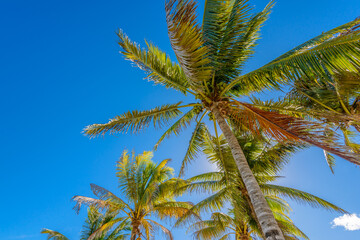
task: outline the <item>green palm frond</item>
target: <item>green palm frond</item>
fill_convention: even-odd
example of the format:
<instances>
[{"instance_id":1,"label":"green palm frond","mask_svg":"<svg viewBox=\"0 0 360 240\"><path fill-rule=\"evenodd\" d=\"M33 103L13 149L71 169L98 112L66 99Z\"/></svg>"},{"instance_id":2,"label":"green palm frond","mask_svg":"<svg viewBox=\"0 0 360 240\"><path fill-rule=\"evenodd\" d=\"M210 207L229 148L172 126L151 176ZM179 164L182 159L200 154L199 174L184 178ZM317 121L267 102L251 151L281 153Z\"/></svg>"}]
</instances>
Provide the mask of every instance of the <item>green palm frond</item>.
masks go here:
<instances>
[{"instance_id":1,"label":"green palm frond","mask_svg":"<svg viewBox=\"0 0 360 240\"><path fill-rule=\"evenodd\" d=\"M244 44L247 44L241 41L244 39L242 37L246 34L249 20L251 7L249 5L247 0L236 0L234 1L228 1L222 4L227 5L225 11L226 15L225 16L227 19L222 29L220 30L221 34L220 38L216 40L220 43L216 50L214 62L216 63L216 75L215 77L217 81L227 81L238 74L237 69L240 62L239 59L243 53Z\"/></svg>"},{"instance_id":2,"label":"green palm frond","mask_svg":"<svg viewBox=\"0 0 360 240\"><path fill-rule=\"evenodd\" d=\"M101 238L102 237L117 224L123 222L124 220L124 218L116 218L112 220L105 223L93 232L88 238L84 239L85 240L96 240ZM126 220L125 221L126 223Z\"/></svg>"},{"instance_id":3,"label":"green palm frond","mask_svg":"<svg viewBox=\"0 0 360 240\"><path fill-rule=\"evenodd\" d=\"M260 36L259 32L264 23L267 19L274 4L272 0L264 9L264 10L252 16L250 14L251 7L249 6L248 1L232 1L233 3L228 22L224 31L224 35L222 39L218 40L221 45L216 59L218 63L216 77L217 78L228 83L230 82L239 75L246 61L254 52L254 48Z\"/></svg>"},{"instance_id":4,"label":"green palm frond","mask_svg":"<svg viewBox=\"0 0 360 240\"><path fill-rule=\"evenodd\" d=\"M208 51L210 52L209 56L212 61L216 61L216 55L219 50L220 43L222 42L218 39L222 39L224 34L224 30L229 20L230 12L235 1L210 0L206 0L205 3L204 14L203 18L202 27L203 36L205 40L204 44L208 47ZM214 62L210 64L215 65Z\"/></svg>"},{"instance_id":5,"label":"green palm frond","mask_svg":"<svg viewBox=\"0 0 360 240\"><path fill-rule=\"evenodd\" d=\"M179 172L179 176L182 176L188 164L196 157L198 153L201 149L203 142L204 135L206 131L206 125L200 120L197 124L194 131L193 132L189 142L189 145L184 158L182 162L181 167Z\"/></svg>"},{"instance_id":6,"label":"green palm frond","mask_svg":"<svg viewBox=\"0 0 360 240\"><path fill-rule=\"evenodd\" d=\"M181 114L181 111L179 110L181 102L180 102L176 104L167 104L150 110L138 111L136 110L125 113L112 119L106 124L95 124L87 126L84 130L85 134L91 137L94 137L101 134L103 135L108 132L111 132L109 134L126 132L130 130L134 133L138 132L149 126L152 121L155 127L160 127Z\"/></svg>"},{"instance_id":7,"label":"green palm frond","mask_svg":"<svg viewBox=\"0 0 360 240\"><path fill-rule=\"evenodd\" d=\"M190 85L194 86L196 88L205 81L211 78L212 70L208 65L210 61L207 57L209 53L208 48L204 44L200 27L197 23L195 11L196 11L196 2L193 0L166 0L165 7L169 36L172 47L183 70L186 75Z\"/></svg>"},{"instance_id":8,"label":"green palm frond","mask_svg":"<svg viewBox=\"0 0 360 240\"><path fill-rule=\"evenodd\" d=\"M252 86L252 91L257 91L266 87L276 87L290 80L297 80L314 76L317 78L328 78L328 74L334 75L338 72L350 71L357 72L357 70L360 66L359 57L360 59L360 54L358 50L360 46L360 34L356 33L350 34L340 35L313 47L303 48L288 56L272 62L258 69L237 78L233 81L223 90L222 94L226 93L237 85Z\"/></svg>"},{"instance_id":9,"label":"green palm frond","mask_svg":"<svg viewBox=\"0 0 360 240\"><path fill-rule=\"evenodd\" d=\"M327 163L332 173L334 174L334 167L336 163L335 157L333 156L328 152L324 150L323 153L324 151L324 156Z\"/></svg>"},{"instance_id":10,"label":"green palm frond","mask_svg":"<svg viewBox=\"0 0 360 240\"><path fill-rule=\"evenodd\" d=\"M346 211L331 203L325 200L308 193L295 189L287 187L270 184L261 184L261 188L265 193L279 195L290 198L291 199L300 203L308 204L313 207L319 207L324 208L328 210L334 211L342 213L346 213Z\"/></svg>"},{"instance_id":11,"label":"green palm frond","mask_svg":"<svg viewBox=\"0 0 360 240\"><path fill-rule=\"evenodd\" d=\"M137 43L132 42L120 29L118 33L119 39L119 44L122 49L121 53L123 54L125 58L135 63L139 68L143 70L148 74L147 78L157 84L163 85L168 88L172 88L181 92L185 94L190 91L187 89L189 85L183 72L180 66L176 63L172 62L168 55L152 44L147 43L147 49L142 49Z\"/></svg>"},{"instance_id":12,"label":"green palm frond","mask_svg":"<svg viewBox=\"0 0 360 240\"><path fill-rule=\"evenodd\" d=\"M222 189L226 186L224 181L214 181L209 180L205 181L198 181L190 183L178 189L176 192L202 193L210 193L218 191Z\"/></svg>"},{"instance_id":13,"label":"green palm frond","mask_svg":"<svg viewBox=\"0 0 360 240\"><path fill-rule=\"evenodd\" d=\"M277 219L279 226L283 232L284 234L285 240L299 240L299 238L309 240L309 237L296 226L292 221L288 221L284 219Z\"/></svg>"},{"instance_id":14,"label":"green palm frond","mask_svg":"<svg viewBox=\"0 0 360 240\"><path fill-rule=\"evenodd\" d=\"M161 142L167 137L170 137L171 133L172 134L178 135L180 131L184 130L185 128L189 126L192 121L200 114L198 108L194 107L186 113L169 128L168 128L155 145L154 148L156 150Z\"/></svg>"},{"instance_id":15,"label":"green palm frond","mask_svg":"<svg viewBox=\"0 0 360 240\"><path fill-rule=\"evenodd\" d=\"M227 201L231 198L230 193L231 195L230 189L226 187L217 192L209 197L206 198L201 201L195 205L192 209L193 212L200 212L198 211L210 212L216 210L221 210L221 209Z\"/></svg>"},{"instance_id":16,"label":"green palm frond","mask_svg":"<svg viewBox=\"0 0 360 240\"><path fill-rule=\"evenodd\" d=\"M297 53L319 45L325 42L330 40L339 35L344 35L352 32L355 26L356 28L360 23L360 18L357 18L357 19L330 30L310 40L309 40L302 44L289 51L272 61L275 62L293 55Z\"/></svg>"},{"instance_id":17,"label":"green palm frond","mask_svg":"<svg viewBox=\"0 0 360 240\"><path fill-rule=\"evenodd\" d=\"M48 229L44 229L46 228L42 229L41 233L43 234L47 234L47 240L67 240L69 239L60 233L59 232Z\"/></svg>"}]
</instances>

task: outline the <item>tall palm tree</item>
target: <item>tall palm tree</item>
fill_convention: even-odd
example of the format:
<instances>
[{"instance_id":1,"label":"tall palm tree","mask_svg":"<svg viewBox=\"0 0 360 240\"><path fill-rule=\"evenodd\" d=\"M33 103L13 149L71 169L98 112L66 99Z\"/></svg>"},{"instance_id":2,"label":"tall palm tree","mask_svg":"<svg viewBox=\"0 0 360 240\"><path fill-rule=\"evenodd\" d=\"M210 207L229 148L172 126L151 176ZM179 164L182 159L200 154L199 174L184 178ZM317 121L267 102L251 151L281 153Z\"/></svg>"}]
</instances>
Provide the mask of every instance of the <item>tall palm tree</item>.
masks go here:
<instances>
[{"instance_id":1,"label":"tall palm tree","mask_svg":"<svg viewBox=\"0 0 360 240\"><path fill-rule=\"evenodd\" d=\"M125 239L129 235L130 225L128 221L124 220L124 218L117 218L116 216L118 212L109 210L104 213L102 213L97 209L91 206L88 210L88 215L83 228L80 240L120 240ZM40 232L43 234L47 234L47 239L58 240L68 240L68 238L59 232L48 229L44 229Z\"/></svg>"},{"instance_id":2,"label":"tall palm tree","mask_svg":"<svg viewBox=\"0 0 360 240\"><path fill-rule=\"evenodd\" d=\"M214 163L219 170L198 175L191 178L178 189L178 193L189 192L200 192L213 194L193 206L192 212L204 212L222 210L225 206L232 205L230 215L219 213L212 213L211 220L199 221L191 226L191 229L196 231L194 236L200 239L214 239L219 238L223 240L230 235L235 234L238 239L250 239L257 236L265 238L260 227L259 220L254 212L252 204L249 198L249 194L244 185L235 166L231 152L230 148L223 136L213 137L208 134L203 144L204 152L210 161ZM275 144L260 138L254 138L247 134L237 134L238 141L244 152L250 167L262 190L268 203L284 235L285 239L298 239L295 237L300 237L308 239L305 234L298 229L293 223L289 217L290 207L281 197L286 197L316 207L321 207L326 209L341 212L345 212L342 209L320 198L308 193L295 189L277 185L270 183L278 178L277 175L288 160L290 155L301 146ZM186 216L178 220L178 224L186 221Z\"/></svg>"},{"instance_id":3,"label":"tall palm tree","mask_svg":"<svg viewBox=\"0 0 360 240\"><path fill-rule=\"evenodd\" d=\"M267 89L276 89L295 80L307 77L321 77L346 71L358 72L360 55L358 49L360 45L360 34L354 27L360 24L358 19L324 33L287 52L264 66L247 74L241 74L246 61L254 52L260 29L268 17L273 5L272 1L260 12L251 15L252 8L247 0L206 0L202 25L198 24L196 14L196 2L192 0L166 0L165 7L168 31L171 44L179 64L173 62L168 55L149 42L145 50L133 42L120 30L118 34L122 54L147 73L149 79L160 85L177 90L185 95L189 94L195 97L195 103L185 104L169 104L143 111L136 110L127 112L112 119L108 123L90 125L84 131L89 137L107 133L138 132L146 128L152 121L155 127L160 127L174 119L179 118L163 135L156 146L165 138L173 134L177 134L192 122L197 122L186 153L180 173L182 173L187 163L195 157L198 145L204 131L203 119L207 115L219 126L231 147L235 162L249 194L266 239L284 239L281 232L256 180L251 171L244 155L229 124L236 128L240 126L248 128L256 135L261 128L266 135L280 141L305 142L310 143L356 164L360 163L359 156L350 152L349 148L338 143L336 134L326 134L322 124L274 112L265 111L245 102L238 101L237 97L245 96ZM191 108L181 116L183 108Z\"/></svg>"},{"instance_id":4,"label":"tall palm tree","mask_svg":"<svg viewBox=\"0 0 360 240\"><path fill-rule=\"evenodd\" d=\"M167 166L169 159L164 160L158 164L155 163L151 160L153 156L152 152L146 152L136 156L133 153L131 158L125 150L117 165L117 175L121 192L126 195L127 201L115 195L109 191L92 183L90 188L99 199L81 196L76 196L73 198L77 203L75 208L78 212L82 204L84 204L99 208L103 208L115 211L119 211L124 220L130 221L131 229L131 240L142 239L151 239L155 231L159 230L164 233L169 239L173 239L171 232L166 227L155 221L153 217L161 219L167 218L169 219L182 217L193 205L188 202L177 202L173 197L173 192L178 181L177 179L171 178L173 174L173 169Z\"/></svg>"}]
</instances>

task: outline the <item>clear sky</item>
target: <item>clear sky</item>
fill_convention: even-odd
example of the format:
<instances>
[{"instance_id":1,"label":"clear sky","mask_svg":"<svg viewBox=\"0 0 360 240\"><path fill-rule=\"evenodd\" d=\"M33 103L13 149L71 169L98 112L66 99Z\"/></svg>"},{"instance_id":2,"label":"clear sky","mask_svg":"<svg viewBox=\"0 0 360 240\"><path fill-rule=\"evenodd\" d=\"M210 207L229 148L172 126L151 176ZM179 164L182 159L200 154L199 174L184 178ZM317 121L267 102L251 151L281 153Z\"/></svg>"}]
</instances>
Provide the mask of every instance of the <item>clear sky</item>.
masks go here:
<instances>
[{"instance_id":1,"label":"clear sky","mask_svg":"<svg viewBox=\"0 0 360 240\"><path fill-rule=\"evenodd\" d=\"M175 102L183 98L178 94L143 80L144 74L120 57L115 31L122 27L130 37L140 43L146 38L174 56L170 49L165 22L164 1L132 0L84 1L0 0L0 81L1 130L0 139L1 158L0 163L1 210L0 219L0 239L8 240L23 239L46 239L38 233L44 227L60 231L72 239L78 239L86 210L76 215L72 208L75 204L69 200L75 195L91 195L89 184L93 182L116 193L115 162L125 148L139 152L151 149L162 132L151 129L142 134L109 136L90 140L80 132L88 124L105 122L109 118L128 110L137 109L147 109L164 103ZM249 62L247 70L259 67L295 46L325 31L352 20L360 15L360 0L304 0L300 1L278 0L270 19L263 29L263 36L254 58ZM342 207L351 213L360 214L360 193L358 185L360 181L360 169L338 158L334 176L329 170L319 149L313 148L295 155L282 174L286 177L281 184L310 192ZM292 217L295 222L311 239L318 240L360 239L360 231L349 231L341 227L332 228L330 222L341 215L290 202L293 209ZM171 166L177 169L184 154L189 135L187 131L179 137L175 137L165 142L155 154L156 162L165 158L172 158ZM188 168L188 176L212 169L203 158ZM176 240L191 239L182 229L174 231ZM259 9L266 5L266 0L251 1ZM200 1L199 14L203 11L203 1Z\"/></svg>"}]
</instances>

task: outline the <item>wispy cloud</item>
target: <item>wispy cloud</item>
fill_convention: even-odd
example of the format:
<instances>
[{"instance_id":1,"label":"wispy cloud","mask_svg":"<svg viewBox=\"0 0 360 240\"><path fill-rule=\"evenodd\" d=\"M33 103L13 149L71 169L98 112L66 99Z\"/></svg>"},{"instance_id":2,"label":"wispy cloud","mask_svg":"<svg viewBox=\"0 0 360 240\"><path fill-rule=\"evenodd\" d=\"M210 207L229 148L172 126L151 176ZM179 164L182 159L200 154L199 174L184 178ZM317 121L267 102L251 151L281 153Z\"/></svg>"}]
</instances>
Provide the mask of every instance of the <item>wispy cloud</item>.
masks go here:
<instances>
[{"instance_id":1,"label":"wispy cloud","mask_svg":"<svg viewBox=\"0 0 360 240\"><path fill-rule=\"evenodd\" d=\"M360 217L356 214L345 214L341 216L336 218L331 222L332 226L332 227L343 226L346 230L351 231L360 230Z\"/></svg>"}]
</instances>

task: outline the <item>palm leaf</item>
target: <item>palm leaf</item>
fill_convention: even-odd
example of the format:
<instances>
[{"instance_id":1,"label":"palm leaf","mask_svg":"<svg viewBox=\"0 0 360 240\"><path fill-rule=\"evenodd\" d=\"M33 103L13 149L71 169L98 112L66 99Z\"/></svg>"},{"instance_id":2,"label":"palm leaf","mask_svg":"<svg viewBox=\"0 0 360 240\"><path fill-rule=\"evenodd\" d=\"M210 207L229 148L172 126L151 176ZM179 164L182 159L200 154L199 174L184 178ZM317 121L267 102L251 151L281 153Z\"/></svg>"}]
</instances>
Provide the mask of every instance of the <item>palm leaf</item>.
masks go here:
<instances>
[{"instance_id":1,"label":"palm leaf","mask_svg":"<svg viewBox=\"0 0 360 240\"><path fill-rule=\"evenodd\" d=\"M185 94L189 91L187 89L189 85L183 72L180 66L176 63L172 62L168 55L152 44L147 43L147 49L142 49L137 43L132 42L120 29L118 33L119 39L119 44L122 49L121 53L125 56L124 57L135 63L139 68L145 71L148 75L148 79L152 81L156 84L163 85L168 88L172 88Z\"/></svg>"},{"instance_id":2,"label":"palm leaf","mask_svg":"<svg viewBox=\"0 0 360 240\"><path fill-rule=\"evenodd\" d=\"M295 189L287 187L269 184L261 184L261 188L265 193L279 195L287 197L300 203L305 203L310 205L313 207L319 207L338 212L342 213L346 213L346 211L340 208L333 204L328 202L325 200L308 193Z\"/></svg>"},{"instance_id":3,"label":"palm leaf","mask_svg":"<svg viewBox=\"0 0 360 240\"><path fill-rule=\"evenodd\" d=\"M138 132L149 126L152 121L155 127L159 127L180 115L181 111L179 109L181 102L180 102L176 104L167 104L150 110L138 111L136 110L127 112L110 120L108 123L102 124L95 124L87 126L84 130L85 134L91 136L89 137L94 137L101 134L103 135L108 132L111 132L109 134L126 132L130 130L134 133Z\"/></svg>"},{"instance_id":4,"label":"palm leaf","mask_svg":"<svg viewBox=\"0 0 360 240\"><path fill-rule=\"evenodd\" d=\"M188 164L196 157L198 153L201 149L201 145L203 142L203 137L205 133L206 129L206 125L202 122L198 122L193 132L189 142L189 145L184 158L181 165L179 173L179 176L182 176Z\"/></svg>"},{"instance_id":5,"label":"palm leaf","mask_svg":"<svg viewBox=\"0 0 360 240\"><path fill-rule=\"evenodd\" d=\"M212 72L208 65L210 61L207 57L208 53L208 48L204 44L200 28L196 21L196 2L193 0L166 0L165 9L169 36L172 47L182 68L186 75L190 85L197 87L205 81L210 79Z\"/></svg>"},{"instance_id":6,"label":"palm leaf","mask_svg":"<svg viewBox=\"0 0 360 240\"><path fill-rule=\"evenodd\" d=\"M335 132L331 135L324 135L325 131L323 125L315 122L312 122L278 113L265 111L254 107L249 104L237 102L236 104L243 107L243 111L239 111L239 109L233 110L229 110L231 113L233 118L250 129L255 134L260 134L261 130L262 130L264 134L277 140L283 142L305 142L321 148L327 151L358 165L360 165L360 156L351 152L351 149L344 145L339 144L337 136ZM326 130L327 133L330 130Z\"/></svg>"},{"instance_id":7,"label":"palm leaf","mask_svg":"<svg viewBox=\"0 0 360 240\"><path fill-rule=\"evenodd\" d=\"M178 135L180 131L184 129L189 126L192 121L195 117L199 115L199 110L195 107L186 113L178 120L167 130L165 132L160 138L156 144L155 143L154 149L156 150L161 142L167 137L170 137L171 133L172 134Z\"/></svg>"},{"instance_id":8,"label":"palm leaf","mask_svg":"<svg viewBox=\"0 0 360 240\"><path fill-rule=\"evenodd\" d=\"M49 239L56 240L67 240L69 239L60 233L59 232L48 229L44 229L46 228L42 229L41 233L43 234L47 234L47 240L51 240Z\"/></svg>"},{"instance_id":9,"label":"palm leaf","mask_svg":"<svg viewBox=\"0 0 360 240\"><path fill-rule=\"evenodd\" d=\"M339 72L350 71L357 72L360 65L359 59L360 57L360 35L357 31L350 34L340 35L313 47L303 48L295 53L272 62L258 69L237 78L233 81L223 90L222 94L224 94L237 85L250 87L249 90L254 91L258 91L266 87L271 88L277 87L281 84L289 81L290 80L298 80L302 78L328 78L329 74L333 75Z\"/></svg>"}]
</instances>

